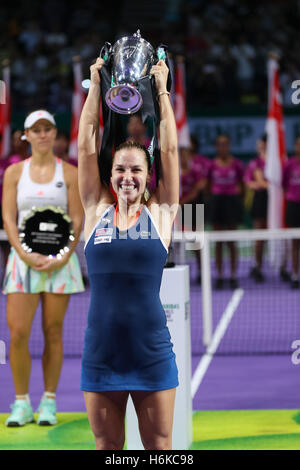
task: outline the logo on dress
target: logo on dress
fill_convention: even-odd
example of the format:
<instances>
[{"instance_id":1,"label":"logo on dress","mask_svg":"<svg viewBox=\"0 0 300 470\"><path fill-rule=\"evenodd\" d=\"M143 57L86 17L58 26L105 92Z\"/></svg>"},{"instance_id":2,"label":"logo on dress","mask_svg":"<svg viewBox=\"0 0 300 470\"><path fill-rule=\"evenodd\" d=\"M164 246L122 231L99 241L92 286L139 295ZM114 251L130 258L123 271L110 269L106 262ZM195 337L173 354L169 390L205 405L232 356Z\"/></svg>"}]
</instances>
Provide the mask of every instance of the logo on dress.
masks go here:
<instances>
[{"instance_id":1,"label":"logo on dress","mask_svg":"<svg viewBox=\"0 0 300 470\"><path fill-rule=\"evenodd\" d=\"M94 241L94 245L96 245L102 243L111 243L112 236L113 232L113 228L109 227L107 228L100 228L96 229L95 234Z\"/></svg>"},{"instance_id":2,"label":"logo on dress","mask_svg":"<svg viewBox=\"0 0 300 470\"><path fill-rule=\"evenodd\" d=\"M148 231L141 231L140 234L141 238L148 238L150 234Z\"/></svg>"},{"instance_id":3,"label":"logo on dress","mask_svg":"<svg viewBox=\"0 0 300 470\"><path fill-rule=\"evenodd\" d=\"M56 183L56 187L59 188L61 188L62 187L64 183L60 181Z\"/></svg>"},{"instance_id":4,"label":"logo on dress","mask_svg":"<svg viewBox=\"0 0 300 470\"><path fill-rule=\"evenodd\" d=\"M95 236L96 237L103 235L112 235L113 233L113 228L98 228L100 229L96 229Z\"/></svg>"},{"instance_id":5,"label":"logo on dress","mask_svg":"<svg viewBox=\"0 0 300 470\"><path fill-rule=\"evenodd\" d=\"M45 193L42 191L38 191L37 194L37 196L41 196Z\"/></svg>"},{"instance_id":6,"label":"logo on dress","mask_svg":"<svg viewBox=\"0 0 300 470\"><path fill-rule=\"evenodd\" d=\"M96 245L102 243L111 243L112 236L98 236L100 237L95 237L94 240L94 245Z\"/></svg>"}]
</instances>

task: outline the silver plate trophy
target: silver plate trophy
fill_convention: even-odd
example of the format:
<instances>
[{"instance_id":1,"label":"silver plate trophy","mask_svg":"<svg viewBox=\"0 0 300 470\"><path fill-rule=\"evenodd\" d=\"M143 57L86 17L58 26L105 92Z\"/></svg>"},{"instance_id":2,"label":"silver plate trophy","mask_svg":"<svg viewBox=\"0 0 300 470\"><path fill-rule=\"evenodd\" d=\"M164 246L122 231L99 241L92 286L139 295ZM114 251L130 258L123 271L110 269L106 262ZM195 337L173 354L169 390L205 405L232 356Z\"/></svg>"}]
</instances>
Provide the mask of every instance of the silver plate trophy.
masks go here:
<instances>
[{"instance_id":1,"label":"silver plate trophy","mask_svg":"<svg viewBox=\"0 0 300 470\"><path fill-rule=\"evenodd\" d=\"M113 63L112 70L112 80L111 87L107 92L105 98L107 105L114 111L121 114L131 114L137 112L141 107L143 102L142 97L137 88L137 81L144 77L147 77L154 62L155 56L155 52L151 44L142 38L139 29L133 36L123 37L115 43L112 49L112 59Z\"/></svg>"},{"instance_id":2,"label":"silver plate trophy","mask_svg":"<svg viewBox=\"0 0 300 470\"><path fill-rule=\"evenodd\" d=\"M72 227L72 222L70 218L63 209L53 206L44 206L46 207L37 208L33 207L30 213L25 216L20 227L19 238L23 249L28 253L35 252L42 254L49 257L54 257L61 258L69 249L68 245L75 239L74 235L74 231Z\"/></svg>"}]
</instances>

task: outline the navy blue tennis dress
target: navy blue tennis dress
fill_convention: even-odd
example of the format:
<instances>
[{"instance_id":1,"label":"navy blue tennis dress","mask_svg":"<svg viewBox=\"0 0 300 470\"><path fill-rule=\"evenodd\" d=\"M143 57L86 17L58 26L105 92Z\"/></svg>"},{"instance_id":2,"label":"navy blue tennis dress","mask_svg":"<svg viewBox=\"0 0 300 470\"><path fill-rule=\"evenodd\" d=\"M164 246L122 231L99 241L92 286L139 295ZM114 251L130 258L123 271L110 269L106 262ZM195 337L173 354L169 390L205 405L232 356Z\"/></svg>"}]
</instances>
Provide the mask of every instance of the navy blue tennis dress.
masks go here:
<instances>
[{"instance_id":1,"label":"navy blue tennis dress","mask_svg":"<svg viewBox=\"0 0 300 470\"><path fill-rule=\"evenodd\" d=\"M135 225L124 231L120 231L114 224L115 205L111 205L101 217L86 244L85 251L91 289L91 295L87 326L85 334L81 374L81 390L94 392L120 390L163 390L178 386L178 372L169 332L166 322L166 316L159 296L162 274L167 255L167 250L159 234L148 208L144 206Z\"/></svg>"}]
</instances>

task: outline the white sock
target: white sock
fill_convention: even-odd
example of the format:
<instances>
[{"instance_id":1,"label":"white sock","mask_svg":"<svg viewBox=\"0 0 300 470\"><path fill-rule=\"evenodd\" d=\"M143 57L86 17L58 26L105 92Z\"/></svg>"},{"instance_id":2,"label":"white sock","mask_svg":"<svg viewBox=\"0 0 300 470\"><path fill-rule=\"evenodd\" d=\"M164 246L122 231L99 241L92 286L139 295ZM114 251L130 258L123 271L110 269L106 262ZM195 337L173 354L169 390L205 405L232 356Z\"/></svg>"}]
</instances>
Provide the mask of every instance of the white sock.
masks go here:
<instances>
[{"instance_id":1,"label":"white sock","mask_svg":"<svg viewBox=\"0 0 300 470\"><path fill-rule=\"evenodd\" d=\"M31 404L29 394L24 394L26 395L16 395L16 400L23 400L27 402L29 404Z\"/></svg>"},{"instance_id":2,"label":"white sock","mask_svg":"<svg viewBox=\"0 0 300 470\"><path fill-rule=\"evenodd\" d=\"M43 395L43 397L48 398L46 399L51 399L56 400L56 393L49 392L45 391Z\"/></svg>"}]
</instances>

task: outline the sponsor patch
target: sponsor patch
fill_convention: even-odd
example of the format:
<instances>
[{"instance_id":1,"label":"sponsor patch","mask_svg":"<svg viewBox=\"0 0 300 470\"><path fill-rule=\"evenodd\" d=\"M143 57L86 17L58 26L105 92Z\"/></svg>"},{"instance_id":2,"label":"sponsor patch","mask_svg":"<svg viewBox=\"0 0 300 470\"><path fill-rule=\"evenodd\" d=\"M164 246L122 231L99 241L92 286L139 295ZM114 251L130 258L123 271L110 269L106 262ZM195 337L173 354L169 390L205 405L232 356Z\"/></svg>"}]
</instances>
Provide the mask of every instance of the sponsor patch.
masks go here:
<instances>
[{"instance_id":1,"label":"sponsor patch","mask_svg":"<svg viewBox=\"0 0 300 470\"><path fill-rule=\"evenodd\" d=\"M113 236L107 236L104 235L96 237L94 239L94 245L96 245L102 243L111 243L112 237Z\"/></svg>"},{"instance_id":2,"label":"sponsor patch","mask_svg":"<svg viewBox=\"0 0 300 470\"><path fill-rule=\"evenodd\" d=\"M107 228L102 228L96 229L95 237L97 237L103 235L112 235L113 231L113 228L109 227Z\"/></svg>"}]
</instances>

